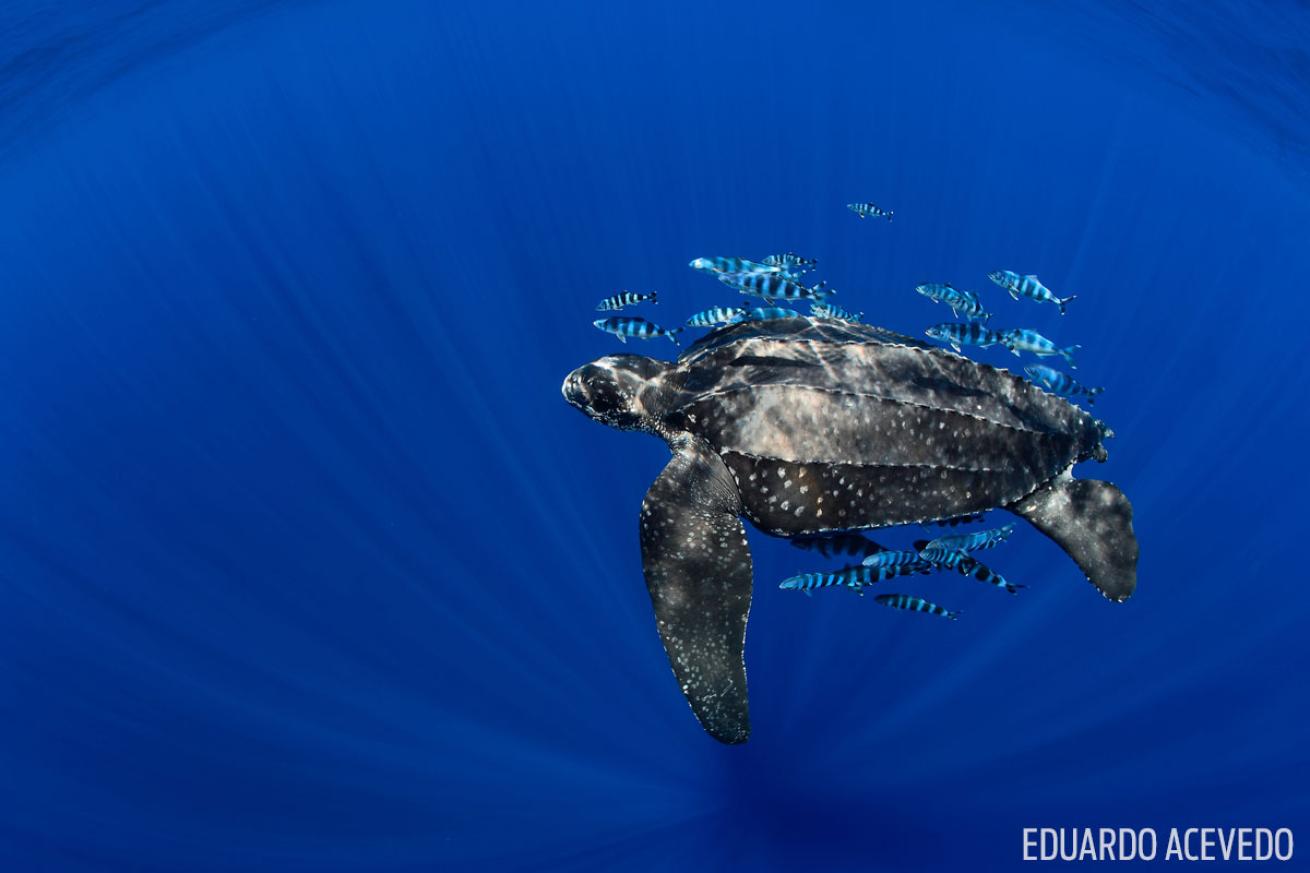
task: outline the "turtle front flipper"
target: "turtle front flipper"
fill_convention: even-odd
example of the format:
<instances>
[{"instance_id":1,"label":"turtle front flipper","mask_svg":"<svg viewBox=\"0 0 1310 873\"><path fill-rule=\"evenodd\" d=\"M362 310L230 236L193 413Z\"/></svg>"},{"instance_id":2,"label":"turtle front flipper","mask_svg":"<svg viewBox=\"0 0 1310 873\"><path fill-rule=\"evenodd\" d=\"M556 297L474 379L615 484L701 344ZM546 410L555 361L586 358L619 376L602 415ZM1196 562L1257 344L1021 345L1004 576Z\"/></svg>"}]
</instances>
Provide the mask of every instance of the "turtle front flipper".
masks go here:
<instances>
[{"instance_id":1,"label":"turtle front flipper","mask_svg":"<svg viewBox=\"0 0 1310 873\"><path fill-rule=\"evenodd\" d=\"M752 561L740 515L742 507L736 483L722 459L700 440L685 434L671 442L676 454L646 494L641 513L640 532L644 574L655 612L658 629L676 678L703 728L723 743L744 743L750 734L744 659L744 640L752 590Z\"/></svg>"}]
</instances>

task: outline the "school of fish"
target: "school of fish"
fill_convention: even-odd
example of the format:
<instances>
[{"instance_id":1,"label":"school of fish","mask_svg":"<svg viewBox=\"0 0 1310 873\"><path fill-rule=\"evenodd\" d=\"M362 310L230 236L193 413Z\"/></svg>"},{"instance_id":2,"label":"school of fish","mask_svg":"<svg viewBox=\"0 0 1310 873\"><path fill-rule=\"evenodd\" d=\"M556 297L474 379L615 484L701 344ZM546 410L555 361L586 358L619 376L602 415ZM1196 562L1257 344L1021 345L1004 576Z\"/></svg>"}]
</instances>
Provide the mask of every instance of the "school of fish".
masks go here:
<instances>
[{"instance_id":1,"label":"school of fish","mask_svg":"<svg viewBox=\"0 0 1310 873\"><path fill-rule=\"evenodd\" d=\"M712 306L690 315L681 326L667 328L638 316L620 315L594 320L595 327L625 342L629 339L667 338L680 347L677 334L688 328L713 328L747 321L804 317L798 311L775 304L808 302L811 318L859 322L864 316L832 303L828 298L836 294L824 281L806 285L803 277L818 266L817 260L788 251L754 260L736 256L697 257L688 264L693 270L710 275L740 294L760 299L762 306ZM834 570L801 572L782 581L779 588L811 595L820 588L848 588L862 596L865 588L895 579L943 572L956 573L1016 595L1021 588L978 560L973 553L995 548L1008 540L1016 525L998 527L917 540L908 549L889 549L856 532L789 539L792 545L831 558L850 556L860 561ZM917 284L914 291L936 304L943 304L961 321L939 323L926 329L926 335L948 345L959 354L965 346L986 349L997 346L1019 356L1025 352L1042 358L1058 356L1076 370L1074 356L1080 345L1061 346L1032 328L994 329L988 324L995 314L986 308L979 293L943 282ZM986 276L1014 299L1054 304L1062 316L1076 295L1059 298L1034 275L999 269ZM1024 367L1029 380L1043 390L1071 400L1084 399L1091 405L1104 388L1085 386L1067 374L1041 363ZM890 592L876 596L873 601L890 608L956 620L960 613L914 595ZM603 299L595 308L602 312L616 312L643 303L657 304L657 291L640 293L624 290ZM883 218L890 222L894 213L869 201L846 204L860 218ZM938 522L942 526L968 525L982 521L982 514Z\"/></svg>"}]
</instances>

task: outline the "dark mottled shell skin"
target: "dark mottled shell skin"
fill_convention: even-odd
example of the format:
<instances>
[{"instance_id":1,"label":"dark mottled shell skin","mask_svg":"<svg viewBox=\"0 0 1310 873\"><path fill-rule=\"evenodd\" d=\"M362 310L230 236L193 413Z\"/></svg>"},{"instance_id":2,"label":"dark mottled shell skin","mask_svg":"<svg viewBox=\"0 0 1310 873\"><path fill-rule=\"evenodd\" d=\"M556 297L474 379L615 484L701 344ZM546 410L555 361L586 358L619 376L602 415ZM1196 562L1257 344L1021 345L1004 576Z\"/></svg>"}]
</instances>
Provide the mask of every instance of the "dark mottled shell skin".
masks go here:
<instances>
[{"instance_id":1,"label":"dark mottled shell skin","mask_svg":"<svg viewBox=\"0 0 1310 873\"><path fill-rule=\"evenodd\" d=\"M730 325L712 332L687 351L662 377L660 417L665 428L702 437L723 459L739 485L745 515L763 531L781 536L888 526L953 517L1008 505L1022 498L1078 461L1103 455L1101 426L1082 410L1015 375L877 327L811 318L790 318Z\"/></svg>"}]
</instances>

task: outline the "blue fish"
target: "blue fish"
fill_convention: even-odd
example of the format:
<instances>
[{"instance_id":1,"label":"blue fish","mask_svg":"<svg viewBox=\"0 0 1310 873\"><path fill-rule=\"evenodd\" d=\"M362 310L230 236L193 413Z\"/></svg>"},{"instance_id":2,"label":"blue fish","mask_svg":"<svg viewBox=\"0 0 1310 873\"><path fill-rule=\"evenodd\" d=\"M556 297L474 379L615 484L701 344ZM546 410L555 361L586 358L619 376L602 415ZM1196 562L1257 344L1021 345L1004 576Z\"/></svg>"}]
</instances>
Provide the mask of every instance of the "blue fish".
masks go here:
<instances>
[{"instance_id":1,"label":"blue fish","mask_svg":"<svg viewBox=\"0 0 1310 873\"><path fill-rule=\"evenodd\" d=\"M597 305L596 311L618 311L626 306L648 301L653 304L657 303L657 292L650 292L646 294L641 294L625 290L607 298Z\"/></svg>"},{"instance_id":2,"label":"blue fish","mask_svg":"<svg viewBox=\"0 0 1310 873\"><path fill-rule=\"evenodd\" d=\"M783 271L783 267L752 261L744 258L720 256L708 258L703 257L695 259L688 264L691 268L701 271L719 273L779 273Z\"/></svg>"},{"instance_id":3,"label":"blue fish","mask_svg":"<svg viewBox=\"0 0 1310 873\"><path fill-rule=\"evenodd\" d=\"M1088 387L1084 386L1066 374L1043 365L1032 365L1025 368L1025 372L1037 385L1057 395L1069 398L1073 398L1081 396L1086 397L1088 403L1094 405L1095 397L1104 392L1104 387Z\"/></svg>"},{"instance_id":4,"label":"blue fish","mask_svg":"<svg viewBox=\"0 0 1310 873\"><path fill-rule=\"evenodd\" d=\"M786 590L803 590L809 597L813 589L829 587L847 587L861 594L864 587L889 579L914 573L927 573L932 571L932 567L922 561L919 565L889 566L882 567L858 565L850 566L831 572L815 572L800 574L790 577L782 582L779 587Z\"/></svg>"},{"instance_id":5,"label":"blue fish","mask_svg":"<svg viewBox=\"0 0 1310 873\"><path fill-rule=\"evenodd\" d=\"M1017 300L1022 296L1041 302L1054 302L1058 307L1061 315L1066 314L1065 305L1075 299L1077 295L1059 299L1032 274L1022 276L1012 271L995 271L988 275L989 279L1009 292L1013 299Z\"/></svg>"},{"instance_id":6,"label":"blue fish","mask_svg":"<svg viewBox=\"0 0 1310 873\"><path fill-rule=\"evenodd\" d=\"M1000 334L985 327L978 322L969 322L965 323L944 323L929 328L924 332L930 337L949 344L957 352L961 352L961 345L971 345L985 348L1002 341Z\"/></svg>"},{"instance_id":7,"label":"blue fish","mask_svg":"<svg viewBox=\"0 0 1310 873\"><path fill-rule=\"evenodd\" d=\"M947 610L942 607L918 597L904 594L885 594L875 597L875 602L892 608L927 613L955 620L959 617L960 612Z\"/></svg>"},{"instance_id":8,"label":"blue fish","mask_svg":"<svg viewBox=\"0 0 1310 873\"><path fill-rule=\"evenodd\" d=\"M1003 331L1000 335L1000 343L1017 356L1022 351L1027 351L1039 356L1062 355L1071 367L1078 368L1072 355L1082 346L1074 345L1064 348L1059 348L1050 340L1033 330L1020 328Z\"/></svg>"},{"instance_id":9,"label":"blue fish","mask_svg":"<svg viewBox=\"0 0 1310 873\"><path fill-rule=\"evenodd\" d=\"M740 293L761 298L770 303L776 300L821 300L836 292L826 288L824 283L809 287L797 283L780 274L742 273L728 273L718 276L721 281L738 289Z\"/></svg>"},{"instance_id":10,"label":"blue fish","mask_svg":"<svg viewBox=\"0 0 1310 873\"><path fill-rule=\"evenodd\" d=\"M687 326L698 327L711 327L731 323L745 313L745 309L734 307L713 307L696 313L687 320Z\"/></svg>"},{"instance_id":11,"label":"blue fish","mask_svg":"<svg viewBox=\"0 0 1310 873\"><path fill-rule=\"evenodd\" d=\"M929 564L920 555L917 551L909 550L884 550L865 557L862 562L862 566L887 569L903 568L905 572L931 568Z\"/></svg>"},{"instance_id":12,"label":"blue fish","mask_svg":"<svg viewBox=\"0 0 1310 873\"><path fill-rule=\"evenodd\" d=\"M937 303L943 303L949 306L957 317L962 314L973 320L990 320L991 314L985 311L976 293L967 290L957 289L947 283L930 283L916 286L916 292Z\"/></svg>"},{"instance_id":13,"label":"blue fish","mask_svg":"<svg viewBox=\"0 0 1310 873\"><path fill-rule=\"evenodd\" d=\"M810 310L812 315L821 318L826 318L852 322L860 322L864 313L853 313L831 303L815 301L811 303Z\"/></svg>"},{"instance_id":14,"label":"blue fish","mask_svg":"<svg viewBox=\"0 0 1310 873\"><path fill-rule=\"evenodd\" d=\"M926 549L939 549L945 551L957 551L966 553L993 548L1002 543L1013 533L1016 524L1010 523L998 528L969 533L948 535L937 538L919 547L920 552Z\"/></svg>"},{"instance_id":15,"label":"blue fish","mask_svg":"<svg viewBox=\"0 0 1310 873\"><path fill-rule=\"evenodd\" d=\"M961 551L950 549L928 547L919 552L920 558L936 567L955 570L962 575L969 576L991 585L1004 589L1012 594L1017 594L1019 589L1026 586L1011 583L980 562Z\"/></svg>"},{"instance_id":16,"label":"blue fish","mask_svg":"<svg viewBox=\"0 0 1310 873\"><path fill-rule=\"evenodd\" d=\"M803 257L793 252L780 253L765 257L761 262L766 265L793 269L797 271L802 272L812 269L817 265L817 260Z\"/></svg>"},{"instance_id":17,"label":"blue fish","mask_svg":"<svg viewBox=\"0 0 1310 873\"><path fill-rule=\"evenodd\" d=\"M893 214L892 210L885 210L873 203L869 202L863 203L853 203L847 204L847 208L853 211L862 219L869 217L882 217L891 222Z\"/></svg>"},{"instance_id":18,"label":"blue fish","mask_svg":"<svg viewBox=\"0 0 1310 873\"><path fill-rule=\"evenodd\" d=\"M626 342L626 338L631 337L642 339L648 339L656 337L667 337L676 345L680 345L676 336L683 328L666 329L639 317L627 317L617 316L604 319L599 319L593 322L594 326L598 329L616 336L622 342Z\"/></svg>"},{"instance_id":19,"label":"blue fish","mask_svg":"<svg viewBox=\"0 0 1310 873\"><path fill-rule=\"evenodd\" d=\"M799 312L790 309L775 307L765 307L752 309L735 319L733 323L737 323L750 320L765 320L801 317Z\"/></svg>"}]
</instances>

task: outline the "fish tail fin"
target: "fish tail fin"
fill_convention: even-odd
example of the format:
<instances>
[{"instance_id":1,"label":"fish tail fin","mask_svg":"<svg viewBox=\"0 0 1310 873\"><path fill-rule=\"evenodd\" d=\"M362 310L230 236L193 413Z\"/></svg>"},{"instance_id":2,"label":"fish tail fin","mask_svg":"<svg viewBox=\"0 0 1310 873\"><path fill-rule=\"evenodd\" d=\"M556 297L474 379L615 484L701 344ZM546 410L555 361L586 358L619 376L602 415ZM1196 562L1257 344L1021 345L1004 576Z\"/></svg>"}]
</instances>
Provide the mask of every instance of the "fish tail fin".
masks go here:
<instances>
[{"instance_id":1,"label":"fish tail fin","mask_svg":"<svg viewBox=\"0 0 1310 873\"><path fill-rule=\"evenodd\" d=\"M1028 521L1053 540L1075 561L1095 587L1108 599L1118 602L1126 601L1134 592L1137 579L1138 544L1132 525L1132 506L1126 496L1114 485L1104 481L1075 479L1066 474L1006 508Z\"/></svg>"},{"instance_id":2,"label":"fish tail fin","mask_svg":"<svg viewBox=\"0 0 1310 873\"><path fill-rule=\"evenodd\" d=\"M1072 295L1065 298L1057 298L1056 301L1061 315L1066 315L1065 305L1076 298L1077 295Z\"/></svg>"},{"instance_id":3,"label":"fish tail fin","mask_svg":"<svg viewBox=\"0 0 1310 873\"><path fill-rule=\"evenodd\" d=\"M657 304L658 302L657 296L658 292L656 291L651 291L649 295L649 301L653 304Z\"/></svg>"},{"instance_id":4,"label":"fish tail fin","mask_svg":"<svg viewBox=\"0 0 1310 873\"><path fill-rule=\"evenodd\" d=\"M1005 589L1012 594L1018 594L1019 590L1028 587L1023 584L1006 582Z\"/></svg>"},{"instance_id":5,"label":"fish tail fin","mask_svg":"<svg viewBox=\"0 0 1310 873\"><path fill-rule=\"evenodd\" d=\"M1058 351L1063 356L1070 366L1072 368L1077 369L1077 365L1074 360L1074 353L1082 348L1080 344L1075 344Z\"/></svg>"},{"instance_id":6,"label":"fish tail fin","mask_svg":"<svg viewBox=\"0 0 1310 873\"><path fill-rule=\"evenodd\" d=\"M676 346L680 348L681 344L677 336L684 328L680 327L670 329L666 330L665 334L674 344Z\"/></svg>"},{"instance_id":7,"label":"fish tail fin","mask_svg":"<svg viewBox=\"0 0 1310 873\"><path fill-rule=\"evenodd\" d=\"M958 620L961 614L960 610L955 610L953 611L949 611L946 613L946 617L951 620L954 621Z\"/></svg>"},{"instance_id":8,"label":"fish tail fin","mask_svg":"<svg viewBox=\"0 0 1310 873\"><path fill-rule=\"evenodd\" d=\"M1105 391L1105 387L1092 387L1087 390L1086 394L1089 405L1094 405L1096 396L1097 396Z\"/></svg>"}]
</instances>

